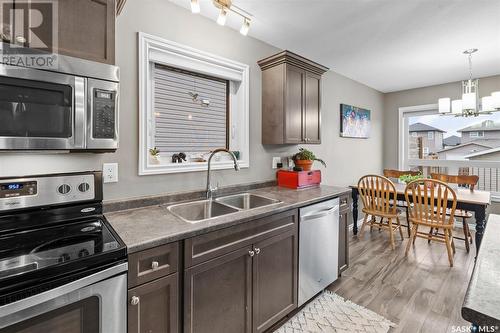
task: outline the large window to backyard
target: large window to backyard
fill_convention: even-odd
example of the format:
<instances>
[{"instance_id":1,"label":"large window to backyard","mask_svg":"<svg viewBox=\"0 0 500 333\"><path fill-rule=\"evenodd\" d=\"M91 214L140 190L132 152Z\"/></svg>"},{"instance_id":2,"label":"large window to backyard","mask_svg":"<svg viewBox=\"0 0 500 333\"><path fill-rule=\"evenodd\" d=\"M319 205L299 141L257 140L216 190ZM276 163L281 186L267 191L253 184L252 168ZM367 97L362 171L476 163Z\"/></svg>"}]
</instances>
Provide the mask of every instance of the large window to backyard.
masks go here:
<instances>
[{"instance_id":1,"label":"large window to backyard","mask_svg":"<svg viewBox=\"0 0 500 333\"><path fill-rule=\"evenodd\" d=\"M480 176L477 189L491 191L494 199L500 200L500 113L483 114L476 117L459 117L438 114L437 106L427 105L429 106L400 108L399 137L399 165L399 169L419 169L426 175L431 173L464 174L471 174Z\"/></svg>"}]
</instances>

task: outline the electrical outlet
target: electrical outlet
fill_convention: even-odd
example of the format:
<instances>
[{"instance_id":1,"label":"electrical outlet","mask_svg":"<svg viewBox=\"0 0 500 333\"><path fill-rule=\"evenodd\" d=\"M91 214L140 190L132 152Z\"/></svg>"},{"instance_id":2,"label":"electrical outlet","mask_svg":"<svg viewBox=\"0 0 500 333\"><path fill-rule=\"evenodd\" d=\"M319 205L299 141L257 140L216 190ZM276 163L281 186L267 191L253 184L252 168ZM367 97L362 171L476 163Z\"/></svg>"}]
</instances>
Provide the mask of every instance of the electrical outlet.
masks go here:
<instances>
[{"instance_id":1,"label":"electrical outlet","mask_svg":"<svg viewBox=\"0 0 500 333\"><path fill-rule=\"evenodd\" d=\"M104 183L107 183L118 182L118 163L104 163L103 166L103 177Z\"/></svg>"},{"instance_id":2,"label":"electrical outlet","mask_svg":"<svg viewBox=\"0 0 500 333\"><path fill-rule=\"evenodd\" d=\"M277 164L280 163L281 163L281 157L273 157L272 162L272 167L273 169L277 169Z\"/></svg>"}]
</instances>

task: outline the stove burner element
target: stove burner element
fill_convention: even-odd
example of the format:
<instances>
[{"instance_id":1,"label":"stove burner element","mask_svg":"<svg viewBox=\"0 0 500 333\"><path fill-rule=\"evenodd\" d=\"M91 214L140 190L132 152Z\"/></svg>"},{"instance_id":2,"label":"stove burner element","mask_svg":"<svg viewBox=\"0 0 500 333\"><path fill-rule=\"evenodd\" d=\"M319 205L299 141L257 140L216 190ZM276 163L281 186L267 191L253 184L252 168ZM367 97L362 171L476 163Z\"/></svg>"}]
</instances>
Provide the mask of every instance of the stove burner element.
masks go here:
<instances>
[{"instance_id":1,"label":"stove burner element","mask_svg":"<svg viewBox=\"0 0 500 333\"><path fill-rule=\"evenodd\" d=\"M68 253L64 253L59 257L58 261L59 263L63 263L70 260L71 259L69 254Z\"/></svg>"}]
</instances>

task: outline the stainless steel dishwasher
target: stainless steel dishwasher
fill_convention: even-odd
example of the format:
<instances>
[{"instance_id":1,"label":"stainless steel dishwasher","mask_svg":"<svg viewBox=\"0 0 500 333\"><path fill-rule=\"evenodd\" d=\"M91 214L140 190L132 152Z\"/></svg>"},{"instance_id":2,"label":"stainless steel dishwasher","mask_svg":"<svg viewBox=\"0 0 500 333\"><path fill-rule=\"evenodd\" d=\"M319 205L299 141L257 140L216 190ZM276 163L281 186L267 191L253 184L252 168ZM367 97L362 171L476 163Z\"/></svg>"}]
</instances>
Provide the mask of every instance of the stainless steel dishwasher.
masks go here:
<instances>
[{"instance_id":1,"label":"stainless steel dishwasher","mask_svg":"<svg viewBox=\"0 0 500 333\"><path fill-rule=\"evenodd\" d=\"M338 253L339 231L339 199L337 198L305 207L300 209L299 242L299 283L298 306L302 305L333 282L338 278Z\"/></svg>"}]
</instances>

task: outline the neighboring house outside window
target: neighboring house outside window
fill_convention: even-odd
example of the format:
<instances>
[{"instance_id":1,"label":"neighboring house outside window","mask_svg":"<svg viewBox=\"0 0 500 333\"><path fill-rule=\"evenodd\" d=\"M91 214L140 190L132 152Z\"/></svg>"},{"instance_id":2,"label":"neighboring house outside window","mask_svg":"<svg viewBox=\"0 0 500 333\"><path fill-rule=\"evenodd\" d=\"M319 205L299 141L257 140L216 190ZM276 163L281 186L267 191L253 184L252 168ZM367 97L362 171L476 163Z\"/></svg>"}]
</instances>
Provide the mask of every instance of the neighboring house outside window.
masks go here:
<instances>
[{"instance_id":1,"label":"neighboring house outside window","mask_svg":"<svg viewBox=\"0 0 500 333\"><path fill-rule=\"evenodd\" d=\"M492 120L486 120L461 129L456 132L462 133L462 143L466 143L480 139L491 140L500 140L500 122L496 122Z\"/></svg>"},{"instance_id":2,"label":"neighboring house outside window","mask_svg":"<svg viewBox=\"0 0 500 333\"><path fill-rule=\"evenodd\" d=\"M443 137L444 131L438 128L422 123L415 123L409 125L409 133L412 138L421 138L421 146L427 148L427 153L421 152L426 156L431 153L435 153L443 148Z\"/></svg>"}]
</instances>

